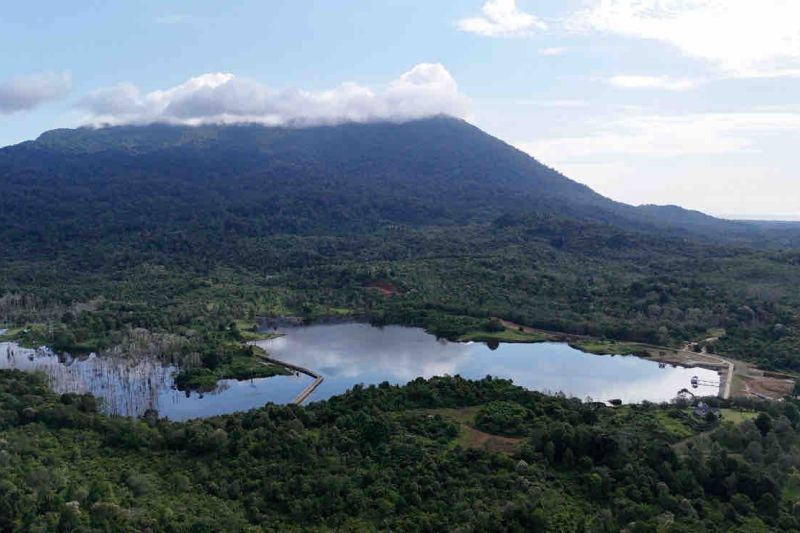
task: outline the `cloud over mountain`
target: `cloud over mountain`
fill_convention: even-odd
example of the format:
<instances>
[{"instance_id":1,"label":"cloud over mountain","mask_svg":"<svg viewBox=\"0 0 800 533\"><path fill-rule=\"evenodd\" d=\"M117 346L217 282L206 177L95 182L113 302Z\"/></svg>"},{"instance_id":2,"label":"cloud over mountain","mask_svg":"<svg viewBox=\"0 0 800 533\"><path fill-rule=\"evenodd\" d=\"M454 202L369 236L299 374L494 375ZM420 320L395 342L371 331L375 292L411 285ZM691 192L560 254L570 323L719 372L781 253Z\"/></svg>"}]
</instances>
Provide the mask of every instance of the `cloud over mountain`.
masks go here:
<instances>
[{"instance_id":1,"label":"cloud over mountain","mask_svg":"<svg viewBox=\"0 0 800 533\"><path fill-rule=\"evenodd\" d=\"M144 93L134 85L124 84L95 91L81 101L79 107L88 112L87 121L94 124L110 124L163 122L180 124L229 123L251 122L269 125L314 125L347 122L367 122L380 120L403 121L441 114L463 117L466 113L466 99L460 92L452 75L440 64L422 63L382 87L374 88L348 82L326 91L310 91L298 89L277 90L259 82L237 77L229 73L209 73L195 77L180 85L171 88Z\"/></svg>"},{"instance_id":2,"label":"cloud over mountain","mask_svg":"<svg viewBox=\"0 0 800 533\"><path fill-rule=\"evenodd\" d=\"M0 113L6 114L33 109L46 102L60 98L68 91L71 85L71 80L69 74L65 73L60 74L50 73L13 78L5 81L0 81Z\"/></svg>"}]
</instances>

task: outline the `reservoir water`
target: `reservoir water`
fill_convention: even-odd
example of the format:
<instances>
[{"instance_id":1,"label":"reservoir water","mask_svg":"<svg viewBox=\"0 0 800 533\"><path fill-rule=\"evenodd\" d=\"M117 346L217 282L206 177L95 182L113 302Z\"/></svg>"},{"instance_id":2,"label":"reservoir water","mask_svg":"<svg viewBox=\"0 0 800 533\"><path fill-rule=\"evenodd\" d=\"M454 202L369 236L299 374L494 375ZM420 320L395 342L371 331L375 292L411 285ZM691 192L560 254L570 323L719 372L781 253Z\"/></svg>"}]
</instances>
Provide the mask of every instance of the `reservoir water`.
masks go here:
<instances>
[{"instance_id":1,"label":"reservoir water","mask_svg":"<svg viewBox=\"0 0 800 533\"><path fill-rule=\"evenodd\" d=\"M582 352L562 343L502 344L494 350L483 343L453 343L439 340L420 329L395 326L379 328L363 324L338 324L334 325L316 325L285 329L285 336L258 342L274 358L314 370L324 377L324 381L308 401L320 400L344 392L357 383L376 384L385 381L395 384L405 383L417 377L456 375L477 380L488 375L512 379L516 384L529 389L600 401L620 399L627 403L670 401L683 388L691 389L691 377L698 376L702 381L719 382L717 372L700 368L662 367L656 362L630 356L599 356ZM718 388L701 386L697 395L715 395Z\"/></svg>"},{"instance_id":2,"label":"reservoir water","mask_svg":"<svg viewBox=\"0 0 800 533\"><path fill-rule=\"evenodd\" d=\"M178 391L174 386L173 375L176 370L175 366L164 366L155 358L134 361L114 358L104 358L93 355L79 358L56 354L47 348L33 350L21 348L13 343L0 343L0 368L14 368L25 371L38 371L45 374L51 387L58 393L91 393L102 400L103 410L112 415L139 416L149 409L156 409L160 415L175 420L202 418L260 407L270 401L277 403L288 403L312 380L306 376L282 376L244 381L222 380L215 391L203 393Z\"/></svg>"},{"instance_id":3,"label":"reservoir water","mask_svg":"<svg viewBox=\"0 0 800 533\"><path fill-rule=\"evenodd\" d=\"M477 380L488 375L511 379L517 384L529 389L603 401L619 399L626 403L648 401L670 401L680 389L690 388L691 377L696 375L703 381L718 382L717 372L696 368L661 367L655 362L634 357L590 355L558 343L524 344L502 344L493 350L483 343L453 343L439 340L420 329L394 326L378 328L363 324L337 324L282 328L284 336L256 343L276 359L314 370L325 380L307 401L322 400L345 391L356 384L405 383L417 377L457 375ZM133 361L92 356L77 358L56 354L48 349L29 350L12 343L0 343L0 367L43 372L56 392L90 392L102 400L104 410L111 414L138 416L148 409L157 409L160 415L178 421L257 408L269 402L287 404L313 380L305 375L281 376L245 381L223 380L214 392L188 394L175 389L172 376L176 368L162 365L154 358ZM716 395L716 387L700 387L698 395Z\"/></svg>"}]
</instances>

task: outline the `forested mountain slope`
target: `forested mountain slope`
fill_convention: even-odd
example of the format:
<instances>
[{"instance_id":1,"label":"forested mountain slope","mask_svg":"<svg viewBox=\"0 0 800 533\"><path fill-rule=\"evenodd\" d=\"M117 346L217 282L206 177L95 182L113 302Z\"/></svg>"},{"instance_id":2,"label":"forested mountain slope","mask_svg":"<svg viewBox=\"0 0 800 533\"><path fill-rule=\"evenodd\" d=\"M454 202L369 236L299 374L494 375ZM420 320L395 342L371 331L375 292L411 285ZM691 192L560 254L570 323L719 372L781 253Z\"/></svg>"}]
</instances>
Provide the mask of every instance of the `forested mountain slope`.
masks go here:
<instances>
[{"instance_id":1,"label":"forested mountain slope","mask_svg":"<svg viewBox=\"0 0 800 533\"><path fill-rule=\"evenodd\" d=\"M94 351L157 356L178 365L185 380L252 377L265 368L253 356L243 325L260 315L345 318L421 326L446 339L497 331L495 317L549 330L675 346L717 335L716 350L773 369L800 371L800 251L789 248L796 228L723 221L675 207L631 207L608 200L464 122L439 117L418 122L291 129L244 126L187 128L162 125L57 131L0 152L0 325L18 342L73 352ZM521 390L502 380L419 379L404 387L359 387L345 395L304 408L276 406L200 421L173 424L150 411L140 421L102 416L93 397L51 394L35 376L0 370L0 530L194 531L393 530L440 531L792 531L798 529L800 414L796 402L722 401L731 423L697 417L682 405L605 407ZM500 443L486 451L481 442Z\"/></svg>"},{"instance_id":2,"label":"forested mountain slope","mask_svg":"<svg viewBox=\"0 0 800 533\"><path fill-rule=\"evenodd\" d=\"M280 234L330 234L371 231L390 225L448 225L490 221L503 214L536 212L603 222L629 229L722 240L753 239L758 230L746 224L725 221L677 208L634 207L610 201L463 121L441 117L401 124L386 123L307 128L269 128L255 125L186 127L158 125L50 131L34 141L0 150L0 238L17 253L48 253L107 242L157 242L178 234L223 239Z\"/></svg>"},{"instance_id":3,"label":"forested mountain slope","mask_svg":"<svg viewBox=\"0 0 800 533\"><path fill-rule=\"evenodd\" d=\"M461 120L439 117L406 123L351 124L309 128L269 128L255 125L186 127L159 125L51 131L34 141L0 149L0 325L26 326L29 343L45 342L65 350L97 350L125 344L132 330L145 331L156 339L179 337L181 350L171 358L217 362L240 349L233 321L260 315L293 314L311 317L334 313L376 321L419 325L449 339L482 327L491 316L509 319L531 326L596 336L674 345L725 329L719 348L774 368L800 369L800 260L796 251L775 248L792 243L797 227L730 222L674 207L634 207L608 200ZM370 288L376 283L395 288L389 297Z\"/></svg>"}]
</instances>

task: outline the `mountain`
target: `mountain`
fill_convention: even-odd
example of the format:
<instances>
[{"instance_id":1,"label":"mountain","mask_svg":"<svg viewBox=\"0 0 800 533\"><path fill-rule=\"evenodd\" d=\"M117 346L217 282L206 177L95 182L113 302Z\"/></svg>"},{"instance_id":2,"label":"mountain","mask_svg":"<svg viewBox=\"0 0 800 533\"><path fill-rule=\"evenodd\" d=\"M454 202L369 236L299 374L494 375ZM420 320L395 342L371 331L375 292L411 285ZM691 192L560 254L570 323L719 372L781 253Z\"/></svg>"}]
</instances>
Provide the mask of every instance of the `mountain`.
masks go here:
<instances>
[{"instance_id":1,"label":"mountain","mask_svg":"<svg viewBox=\"0 0 800 533\"><path fill-rule=\"evenodd\" d=\"M705 349L771 370L800 372L800 252L725 245L789 238L792 225L733 223L671 206L628 206L603 197L462 121L439 118L403 124L347 125L301 129L242 126L188 128L163 125L54 131L0 152L0 322L10 332L0 338L67 351L157 358L180 370L175 379L182 388L206 390L222 379L250 379L274 373L253 351L256 316L350 319L422 327L442 338L490 342L574 338L526 332L524 326L584 336L581 347L601 353L641 353L643 347L620 340L676 347L698 340ZM387 530L402 531L797 531L800 476L791 467L800 452L800 410L796 399L768 403L749 397L707 400L726 417L696 416L683 403L616 407L526 391L495 377L471 383L457 376L415 380L406 385L357 386L346 394L304 407L267 405L260 409L186 422L170 422L149 408L140 421L102 415L93 396L48 392L43 377L0 369L0 530L97 531ZM733 396L785 394L788 384L775 373L761 373L737 362Z\"/></svg>"},{"instance_id":2,"label":"mountain","mask_svg":"<svg viewBox=\"0 0 800 533\"><path fill-rule=\"evenodd\" d=\"M0 238L22 251L52 253L75 241L86 243L157 238L174 233L204 235L216 239L283 234L329 234L373 231L389 226L449 225L491 221L503 215L543 214L597 221L632 230L728 241L753 240L766 230L744 223L725 221L675 207L633 207L613 201L543 165L526 154L458 119L438 117L406 123L349 124L308 128L273 128L254 125L193 127L162 125L67 129L46 132L36 140L0 149Z\"/></svg>"},{"instance_id":3,"label":"mountain","mask_svg":"<svg viewBox=\"0 0 800 533\"><path fill-rule=\"evenodd\" d=\"M308 128L273 128L253 125L193 127L158 125L50 131L36 140L0 149L0 324L40 325L31 341L68 349L96 350L125 345L134 329L182 338L183 354L206 354L211 366L237 342L230 321L266 314L320 317L343 313L379 322L422 326L442 337L457 338L485 327L491 316L542 329L664 345L706 338L709 331L727 331L718 348L776 368L800 370L797 350L800 345L800 271L796 225L725 221L674 206L630 206L606 198L461 120L439 117L405 123L349 124Z\"/></svg>"}]
</instances>

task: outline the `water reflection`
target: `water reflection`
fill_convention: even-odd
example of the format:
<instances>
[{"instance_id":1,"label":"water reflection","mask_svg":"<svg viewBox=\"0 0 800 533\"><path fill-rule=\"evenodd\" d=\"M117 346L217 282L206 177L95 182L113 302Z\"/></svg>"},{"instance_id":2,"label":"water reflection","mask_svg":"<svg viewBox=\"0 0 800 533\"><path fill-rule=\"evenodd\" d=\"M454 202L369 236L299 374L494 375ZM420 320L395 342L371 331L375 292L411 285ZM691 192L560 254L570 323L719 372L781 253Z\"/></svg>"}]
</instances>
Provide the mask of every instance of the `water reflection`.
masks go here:
<instances>
[{"instance_id":1,"label":"water reflection","mask_svg":"<svg viewBox=\"0 0 800 533\"><path fill-rule=\"evenodd\" d=\"M715 382L719 379L715 372L701 369L660 368L657 363L633 357L614 357L585 354L563 344L503 344L491 347L478 343L451 343L437 340L420 329L397 327L376 328L361 324L337 324L284 329L285 336L258 343L274 358L314 370L324 376L324 381L311 397L311 401L324 399L344 392L356 384L377 384L384 381L401 384L420 376L457 375L477 379L490 375L513 379L515 383L527 388L547 392L560 392L583 399L589 397L603 402L617 397L625 402L668 401L681 389L690 387L691 376L697 375L701 380ZM175 389L172 376L176 368L162 365L154 358L131 359L59 356L47 349L29 350L12 343L0 343L0 367L43 372L56 392L90 392L102 400L104 410L110 414L138 416L148 409L157 409L162 416L177 420L205 417L260 407L269 402L285 404L313 381L305 375L282 376L241 382L223 379L215 392L186 394ZM713 395L718 391L713 387L701 387L698 394Z\"/></svg>"},{"instance_id":2,"label":"water reflection","mask_svg":"<svg viewBox=\"0 0 800 533\"><path fill-rule=\"evenodd\" d=\"M139 416L149 409L156 409L163 416L176 420L213 416L262 406L268 402L287 403L311 381L306 376L282 376L238 382L234 380L221 380L216 391L208 393L185 393L175 389L172 376L176 369L172 366L164 366L154 358L127 359L98 357L94 355L82 358L74 358L67 355L60 356L45 347L35 350L21 348L16 343L0 343L0 368L43 372L46 376L50 385L57 393L91 393L102 400L103 410L112 415Z\"/></svg>"},{"instance_id":3,"label":"water reflection","mask_svg":"<svg viewBox=\"0 0 800 533\"><path fill-rule=\"evenodd\" d=\"M600 356L582 353L564 344L551 343L533 344L503 344L491 347L478 343L451 343L437 340L420 329L393 326L377 328L362 324L337 324L286 329L284 337L258 342L272 357L316 370L326 379L310 399L320 400L343 392L357 383L374 384L384 381L404 383L418 376L455 375L478 379L488 375L513 379L515 383L529 389L547 392L560 392L583 399L588 397L604 401L617 397L627 403L645 401L670 401L680 389L690 387L691 376L697 375L702 380L719 381L716 372L702 369L660 368L657 363L634 357ZM700 388L699 394L714 395L717 391L714 387Z\"/></svg>"},{"instance_id":4,"label":"water reflection","mask_svg":"<svg viewBox=\"0 0 800 533\"><path fill-rule=\"evenodd\" d=\"M340 379L354 383L363 376L386 376L386 380L409 381L420 376L428 377L436 375L453 374L469 360L472 346L464 343L452 343L437 339L420 329L396 327L374 327L364 324L339 324L302 327L285 330L286 335L257 343L273 357L311 369L332 380Z\"/></svg>"}]
</instances>

